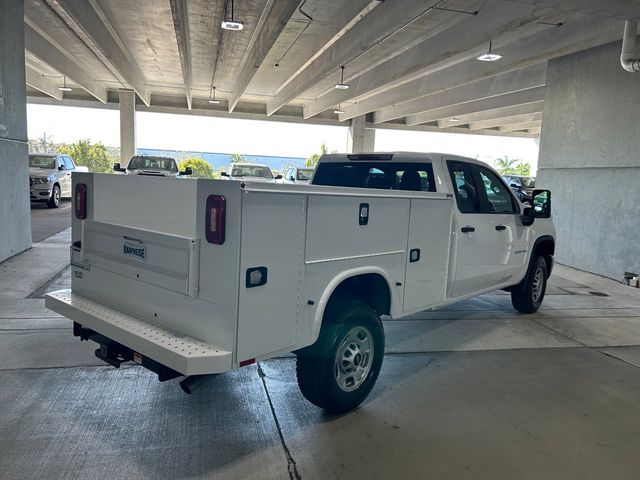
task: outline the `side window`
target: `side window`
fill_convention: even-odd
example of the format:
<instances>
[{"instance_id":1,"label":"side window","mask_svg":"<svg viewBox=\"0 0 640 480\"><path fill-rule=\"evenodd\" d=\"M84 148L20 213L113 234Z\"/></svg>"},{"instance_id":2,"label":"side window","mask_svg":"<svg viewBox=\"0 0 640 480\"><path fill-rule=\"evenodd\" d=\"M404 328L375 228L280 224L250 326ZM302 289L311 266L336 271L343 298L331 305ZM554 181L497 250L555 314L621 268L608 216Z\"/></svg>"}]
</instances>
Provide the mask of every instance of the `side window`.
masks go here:
<instances>
[{"instance_id":1,"label":"side window","mask_svg":"<svg viewBox=\"0 0 640 480\"><path fill-rule=\"evenodd\" d=\"M398 170L396 173L396 180L397 188L401 190L415 191L434 192L436 191L432 170L430 165L427 166L420 164L413 168L408 168L404 170Z\"/></svg>"},{"instance_id":2,"label":"side window","mask_svg":"<svg viewBox=\"0 0 640 480\"><path fill-rule=\"evenodd\" d=\"M72 170L75 168L73 163L70 158L71 157L65 156L61 157L63 158L66 170Z\"/></svg>"},{"instance_id":3,"label":"side window","mask_svg":"<svg viewBox=\"0 0 640 480\"><path fill-rule=\"evenodd\" d=\"M461 213L476 213L481 211L478 192L475 183L470 165L466 163L453 161L447 161L448 168L451 178L458 207Z\"/></svg>"},{"instance_id":4,"label":"side window","mask_svg":"<svg viewBox=\"0 0 640 480\"><path fill-rule=\"evenodd\" d=\"M479 172L480 178L483 183L483 190L486 196L486 204L482 210L486 212L497 213L515 213L516 211L512 196L509 190L494 172L482 167L477 167Z\"/></svg>"}]
</instances>

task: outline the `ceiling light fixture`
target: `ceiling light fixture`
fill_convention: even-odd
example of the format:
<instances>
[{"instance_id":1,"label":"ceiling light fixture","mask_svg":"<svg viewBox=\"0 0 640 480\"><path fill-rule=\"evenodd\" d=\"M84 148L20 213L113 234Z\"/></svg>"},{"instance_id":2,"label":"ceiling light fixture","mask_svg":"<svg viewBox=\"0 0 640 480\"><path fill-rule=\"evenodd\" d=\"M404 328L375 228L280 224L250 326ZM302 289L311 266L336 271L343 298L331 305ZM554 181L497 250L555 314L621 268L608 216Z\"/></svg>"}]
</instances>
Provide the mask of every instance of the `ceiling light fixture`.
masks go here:
<instances>
[{"instance_id":1,"label":"ceiling light fixture","mask_svg":"<svg viewBox=\"0 0 640 480\"><path fill-rule=\"evenodd\" d=\"M337 84L335 86L336 89L347 89L351 86L349 84L345 84L344 81L344 71L345 67L344 65L340 67L341 69L341 75L340 82Z\"/></svg>"},{"instance_id":2,"label":"ceiling light fixture","mask_svg":"<svg viewBox=\"0 0 640 480\"><path fill-rule=\"evenodd\" d=\"M482 61L491 62L496 61L502 58L502 55L496 53L492 53L492 42L489 43L489 51L476 57L478 61Z\"/></svg>"},{"instance_id":3,"label":"ceiling light fixture","mask_svg":"<svg viewBox=\"0 0 640 480\"><path fill-rule=\"evenodd\" d=\"M455 116L452 116L452 117L448 119L450 120L448 121L456 123L461 121Z\"/></svg>"},{"instance_id":4,"label":"ceiling light fixture","mask_svg":"<svg viewBox=\"0 0 640 480\"><path fill-rule=\"evenodd\" d=\"M346 113L341 109L340 103L337 108L338 109L335 109L333 113L336 114L342 114Z\"/></svg>"},{"instance_id":5,"label":"ceiling light fixture","mask_svg":"<svg viewBox=\"0 0 640 480\"><path fill-rule=\"evenodd\" d=\"M243 22L238 21L234 21L234 0L231 0L231 20L223 20L221 24L222 29L229 30L238 31L243 30L244 27Z\"/></svg>"},{"instance_id":6,"label":"ceiling light fixture","mask_svg":"<svg viewBox=\"0 0 640 480\"><path fill-rule=\"evenodd\" d=\"M72 90L72 88L66 85L66 76L63 76L63 86L59 87L58 86L58 90L65 92L71 92Z\"/></svg>"},{"instance_id":7,"label":"ceiling light fixture","mask_svg":"<svg viewBox=\"0 0 640 480\"><path fill-rule=\"evenodd\" d=\"M208 103L213 104L219 104L222 103L218 100L216 100L215 91L216 93L216 87L212 87L212 96L210 93L210 99L209 97Z\"/></svg>"}]
</instances>

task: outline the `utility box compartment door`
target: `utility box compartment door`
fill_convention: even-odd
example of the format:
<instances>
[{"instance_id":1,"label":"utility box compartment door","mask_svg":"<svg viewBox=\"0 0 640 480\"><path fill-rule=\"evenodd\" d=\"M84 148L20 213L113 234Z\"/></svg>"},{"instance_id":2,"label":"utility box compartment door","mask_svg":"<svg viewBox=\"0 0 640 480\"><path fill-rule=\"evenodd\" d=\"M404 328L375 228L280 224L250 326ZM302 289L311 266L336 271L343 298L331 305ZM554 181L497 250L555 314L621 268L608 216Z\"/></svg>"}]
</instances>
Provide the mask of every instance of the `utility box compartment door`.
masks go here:
<instances>
[{"instance_id":1,"label":"utility box compartment door","mask_svg":"<svg viewBox=\"0 0 640 480\"><path fill-rule=\"evenodd\" d=\"M452 200L448 198L441 199L412 199L411 203L407 252L403 312L411 312L441 302L445 300L448 270L452 214Z\"/></svg>"},{"instance_id":2,"label":"utility box compartment door","mask_svg":"<svg viewBox=\"0 0 640 480\"><path fill-rule=\"evenodd\" d=\"M297 343L298 323L300 316L304 277L304 260L306 196L301 195L249 192L242 197L242 226L240 272L240 284L237 347L237 362L293 348Z\"/></svg>"},{"instance_id":3,"label":"utility box compartment door","mask_svg":"<svg viewBox=\"0 0 640 480\"><path fill-rule=\"evenodd\" d=\"M84 220L82 226L81 260L89 263L89 267L96 267L172 291L191 296L197 296L199 271L199 240L180 236L89 220Z\"/></svg>"}]
</instances>

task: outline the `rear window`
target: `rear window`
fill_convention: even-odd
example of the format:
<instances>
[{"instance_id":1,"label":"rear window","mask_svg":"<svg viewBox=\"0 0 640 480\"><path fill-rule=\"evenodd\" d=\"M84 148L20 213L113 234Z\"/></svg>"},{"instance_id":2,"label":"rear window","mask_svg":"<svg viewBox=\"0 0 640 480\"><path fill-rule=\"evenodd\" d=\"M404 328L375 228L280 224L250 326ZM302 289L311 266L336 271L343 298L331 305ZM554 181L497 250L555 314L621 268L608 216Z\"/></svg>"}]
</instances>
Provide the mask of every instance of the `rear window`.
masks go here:
<instances>
[{"instance_id":1,"label":"rear window","mask_svg":"<svg viewBox=\"0 0 640 480\"><path fill-rule=\"evenodd\" d=\"M318 165L313 184L318 185L360 188L367 188L432 192L436 191L432 165L428 163L400 163L378 162L345 162L343 163L322 163Z\"/></svg>"}]
</instances>

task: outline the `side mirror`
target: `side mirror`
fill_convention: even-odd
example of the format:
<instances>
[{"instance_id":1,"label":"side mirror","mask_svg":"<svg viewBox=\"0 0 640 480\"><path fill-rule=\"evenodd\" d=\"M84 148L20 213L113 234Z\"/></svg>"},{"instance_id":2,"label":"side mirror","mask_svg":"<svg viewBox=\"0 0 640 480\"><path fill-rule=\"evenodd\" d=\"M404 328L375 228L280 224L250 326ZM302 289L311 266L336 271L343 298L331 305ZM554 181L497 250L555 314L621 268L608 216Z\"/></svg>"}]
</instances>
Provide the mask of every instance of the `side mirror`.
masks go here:
<instances>
[{"instance_id":1,"label":"side mirror","mask_svg":"<svg viewBox=\"0 0 640 480\"><path fill-rule=\"evenodd\" d=\"M551 214L551 192L548 190L534 190L532 196L531 204L533 205L534 217L537 218L550 218Z\"/></svg>"},{"instance_id":2,"label":"side mirror","mask_svg":"<svg viewBox=\"0 0 640 480\"><path fill-rule=\"evenodd\" d=\"M126 170L126 168L122 168L120 163L118 162L117 162L113 164L113 170L117 172L125 172Z\"/></svg>"},{"instance_id":3,"label":"side mirror","mask_svg":"<svg viewBox=\"0 0 640 480\"><path fill-rule=\"evenodd\" d=\"M64 166L63 165L59 165L58 168L59 171L63 171L64 170Z\"/></svg>"},{"instance_id":4,"label":"side mirror","mask_svg":"<svg viewBox=\"0 0 640 480\"><path fill-rule=\"evenodd\" d=\"M182 176L188 176L193 174L192 168L190 167L186 167L185 170L179 173Z\"/></svg>"},{"instance_id":5,"label":"side mirror","mask_svg":"<svg viewBox=\"0 0 640 480\"><path fill-rule=\"evenodd\" d=\"M284 178L282 176L282 175L279 174L275 176L275 178L276 180Z\"/></svg>"},{"instance_id":6,"label":"side mirror","mask_svg":"<svg viewBox=\"0 0 640 480\"><path fill-rule=\"evenodd\" d=\"M292 176L290 176L289 179L290 181L295 182L295 178Z\"/></svg>"},{"instance_id":7,"label":"side mirror","mask_svg":"<svg viewBox=\"0 0 640 480\"><path fill-rule=\"evenodd\" d=\"M532 207L525 207L521 216L521 219L524 226L529 226L533 224L535 219L534 211Z\"/></svg>"},{"instance_id":8,"label":"side mirror","mask_svg":"<svg viewBox=\"0 0 640 480\"><path fill-rule=\"evenodd\" d=\"M519 190L520 186L514 183L511 183L510 186L510 188L518 188Z\"/></svg>"},{"instance_id":9,"label":"side mirror","mask_svg":"<svg viewBox=\"0 0 640 480\"><path fill-rule=\"evenodd\" d=\"M219 174L223 177L229 177L229 174L226 172L222 172Z\"/></svg>"}]
</instances>

